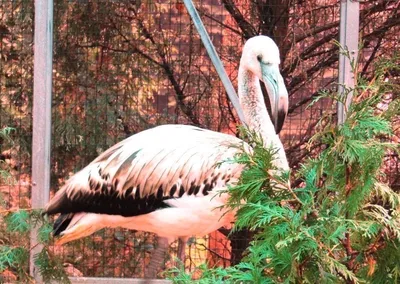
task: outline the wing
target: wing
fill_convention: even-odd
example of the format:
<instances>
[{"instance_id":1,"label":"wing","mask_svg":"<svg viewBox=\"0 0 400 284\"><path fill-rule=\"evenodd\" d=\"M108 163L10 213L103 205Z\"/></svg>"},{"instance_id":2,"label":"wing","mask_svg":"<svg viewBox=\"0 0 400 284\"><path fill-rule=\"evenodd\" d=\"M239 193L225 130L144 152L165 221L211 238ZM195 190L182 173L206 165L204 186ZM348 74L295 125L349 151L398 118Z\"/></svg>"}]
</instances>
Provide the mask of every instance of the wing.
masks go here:
<instances>
[{"instance_id":1,"label":"wing","mask_svg":"<svg viewBox=\"0 0 400 284\"><path fill-rule=\"evenodd\" d=\"M209 194L216 188L220 188L238 179L242 169L242 165L224 161L231 159L238 152L238 148L243 142L235 137L191 126L177 125L164 125L138 133L115 145L102 154L86 167L69 179L48 204L45 210L47 214L63 213L88 212L128 216L134 216L148 213L161 208L170 206L164 201L170 199L179 198L185 195L203 196Z\"/></svg>"}]
</instances>

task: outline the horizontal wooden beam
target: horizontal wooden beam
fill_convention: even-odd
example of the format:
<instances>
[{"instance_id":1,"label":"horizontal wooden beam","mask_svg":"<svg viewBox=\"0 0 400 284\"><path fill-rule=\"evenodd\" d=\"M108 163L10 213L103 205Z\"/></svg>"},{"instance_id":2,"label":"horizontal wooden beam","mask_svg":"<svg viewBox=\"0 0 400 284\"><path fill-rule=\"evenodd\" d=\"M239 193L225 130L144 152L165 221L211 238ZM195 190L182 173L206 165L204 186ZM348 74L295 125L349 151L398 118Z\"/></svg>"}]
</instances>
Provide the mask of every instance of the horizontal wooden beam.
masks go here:
<instances>
[{"instance_id":1,"label":"horizontal wooden beam","mask_svg":"<svg viewBox=\"0 0 400 284\"><path fill-rule=\"evenodd\" d=\"M148 279L126 278L119 278L87 277L70 277L70 280L72 284L100 284L104 283L127 284L170 284L173 282L172 281L161 279Z\"/></svg>"}]
</instances>

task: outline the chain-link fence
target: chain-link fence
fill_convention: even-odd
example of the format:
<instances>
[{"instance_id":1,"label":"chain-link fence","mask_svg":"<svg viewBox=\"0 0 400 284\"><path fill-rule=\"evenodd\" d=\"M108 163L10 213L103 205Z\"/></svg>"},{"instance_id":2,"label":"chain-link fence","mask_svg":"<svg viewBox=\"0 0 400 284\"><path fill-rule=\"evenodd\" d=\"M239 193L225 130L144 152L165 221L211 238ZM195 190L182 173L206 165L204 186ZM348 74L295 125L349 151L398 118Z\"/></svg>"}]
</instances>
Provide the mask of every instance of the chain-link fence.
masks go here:
<instances>
[{"instance_id":1,"label":"chain-link fence","mask_svg":"<svg viewBox=\"0 0 400 284\"><path fill-rule=\"evenodd\" d=\"M52 126L51 188L54 193L70 175L82 168L108 147L125 138L140 131L157 125L169 123L191 124L235 135L238 120L220 81L181 0L161 1L134 0L130 1L80 0L76 1L54 1L54 36ZM322 116L328 113L335 119L335 106L328 98L308 107L321 90L337 88L338 48L334 41L338 39L340 4L333 0L292 1L254 0L250 1L222 0L203 0L195 3L213 42L233 83L237 87L237 74L241 48L246 39L257 34L264 34L273 38L280 48L282 73L289 91L289 115L281 134L292 169L297 169L303 160L318 149L308 149L307 144ZM2 164L11 170L14 183L0 186L4 208L29 207L33 57L33 1L4 1L0 2L0 71L1 127L13 126L14 145L8 145L2 140L1 156ZM53 248L55 253L61 255L69 274L76 276L142 277L149 255L154 248L154 235L117 229L100 231L92 236L65 246ZM368 77L375 61L383 57L390 58L399 40L398 1L377 0L362 3L360 11L360 29L364 47L360 69ZM221 231L204 238L190 239L186 265L189 270L204 262L226 266L239 260L250 239L249 232L238 232L228 240L226 232ZM400 180L398 156L388 156L389 181L398 188ZM171 260L176 252L175 243L171 248ZM399 78L398 74L387 74L395 80ZM0 241L7 242L6 237L0 237Z\"/></svg>"},{"instance_id":2,"label":"chain-link fence","mask_svg":"<svg viewBox=\"0 0 400 284\"><path fill-rule=\"evenodd\" d=\"M31 161L30 157L32 136L32 120L31 116L33 87L33 52L32 48L33 40L33 1L0 1L0 213L7 209L24 208L30 208L30 183ZM5 244L12 244L29 247L29 238L14 240L12 234L6 231L1 217L0 224L0 248ZM5 271L0 266L0 281L16 280L12 272ZM27 270L27 263L23 263L23 268Z\"/></svg>"}]
</instances>

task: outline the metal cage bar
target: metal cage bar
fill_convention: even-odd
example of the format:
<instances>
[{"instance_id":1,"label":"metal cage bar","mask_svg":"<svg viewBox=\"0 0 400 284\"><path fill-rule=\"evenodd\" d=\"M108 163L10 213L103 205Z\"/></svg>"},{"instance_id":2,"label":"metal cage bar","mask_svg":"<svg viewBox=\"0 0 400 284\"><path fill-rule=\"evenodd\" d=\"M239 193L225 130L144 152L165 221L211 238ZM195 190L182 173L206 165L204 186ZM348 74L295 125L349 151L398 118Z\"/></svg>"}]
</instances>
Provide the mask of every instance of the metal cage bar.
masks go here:
<instances>
[{"instance_id":1,"label":"metal cage bar","mask_svg":"<svg viewBox=\"0 0 400 284\"><path fill-rule=\"evenodd\" d=\"M192 1L193 0L183 0L189 14L197 30L211 60L220 78L231 101L237 113L239 118L244 125L245 123L244 115L243 113L235 90L225 70L222 62L219 57L211 40L197 11Z\"/></svg>"},{"instance_id":2,"label":"metal cage bar","mask_svg":"<svg viewBox=\"0 0 400 284\"><path fill-rule=\"evenodd\" d=\"M52 62L53 56L52 52L53 46L53 0L35 0L35 22L34 45L34 69L33 114L32 161L32 191L31 196L32 208L43 208L49 199L50 185L50 175L51 129L51 110L52 88ZM35 278L36 282L41 282L41 278L34 264L34 255L41 251L42 246L34 246L37 244L37 228L33 228L30 237L31 246L35 247L30 251L30 274Z\"/></svg>"},{"instance_id":3,"label":"metal cage bar","mask_svg":"<svg viewBox=\"0 0 400 284\"><path fill-rule=\"evenodd\" d=\"M341 125L344 121L346 116L346 112L352 100L352 96L353 92L351 91L346 94L346 88L353 89L355 84L355 75L352 70L351 63L357 61L359 36L359 2L352 0L341 0L340 19L340 43L343 48L349 52L349 57L341 52L339 55L339 86L338 91L340 96L346 96L345 104L338 102L337 108L338 122Z\"/></svg>"}]
</instances>

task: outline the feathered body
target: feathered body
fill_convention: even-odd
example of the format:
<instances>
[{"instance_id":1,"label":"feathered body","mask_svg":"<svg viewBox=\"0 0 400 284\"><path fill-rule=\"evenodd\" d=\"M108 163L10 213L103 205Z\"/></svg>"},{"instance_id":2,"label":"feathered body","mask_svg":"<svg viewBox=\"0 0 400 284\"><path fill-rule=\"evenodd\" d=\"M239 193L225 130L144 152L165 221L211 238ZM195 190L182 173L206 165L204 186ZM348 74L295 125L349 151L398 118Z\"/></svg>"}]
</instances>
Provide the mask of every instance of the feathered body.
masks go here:
<instances>
[{"instance_id":1,"label":"feathered body","mask_svg":"<svg viewBox=\"0 0 400 284\"><path fill-rule=\"evenodd\" d=\"M107 150L86 167L68 180L44 209L47 214L61 213L54 226L54 234L62 236L57 241L61 244L89 235L98 230L107 227L120 227L156 233L165 240L163 247L177 238L184 239L194 235L203 236L233 222L234 213L226 211L223 207L228 197L226 193L220 193L230 185L235 184L241 174L242 166L236 163L224 162L232 159L242 146L244 142L236 137L191 126L177 125L165 125L141 132L130 137ZM269 37L259 36L248 40L244 47L239 70L239 97L248 127L260 133L266 145L277 148L276 166L284 170L289 169L282 143L275 131L281 129L287 110L287 92L278 68L280 61L278 48ZM260 80L265 83L272 106L272 122L267 112L260 84Z\"/></svg>"},{"instance_id":2,"label":"feathered body","mask_svg":"<svg viewBox=\"0 0 400 284\"><path fill-rule=\"evenodd\" d=\"M233 216L218 207L225 205L226 194L217 194L220 189L225 189L228 184L233 184L238 178L242 169L241 165L229 162L244 142L236 137L191 126L179 125L164 125L138 133L113 146L76 174L58 191L46 209L47 214L62 213L62 222L57 223L55 232L73 237L74 233L67 230L78 223L93 225L86 231L88 235L104 227L121 227L152 232L172 240L188 234L202 236L232 222ZM73 239L64 238L65 242ZM65 223L70 221L67 228ZM79 212L92 212L84 214Z\"/></svg>"}]
</instances>

